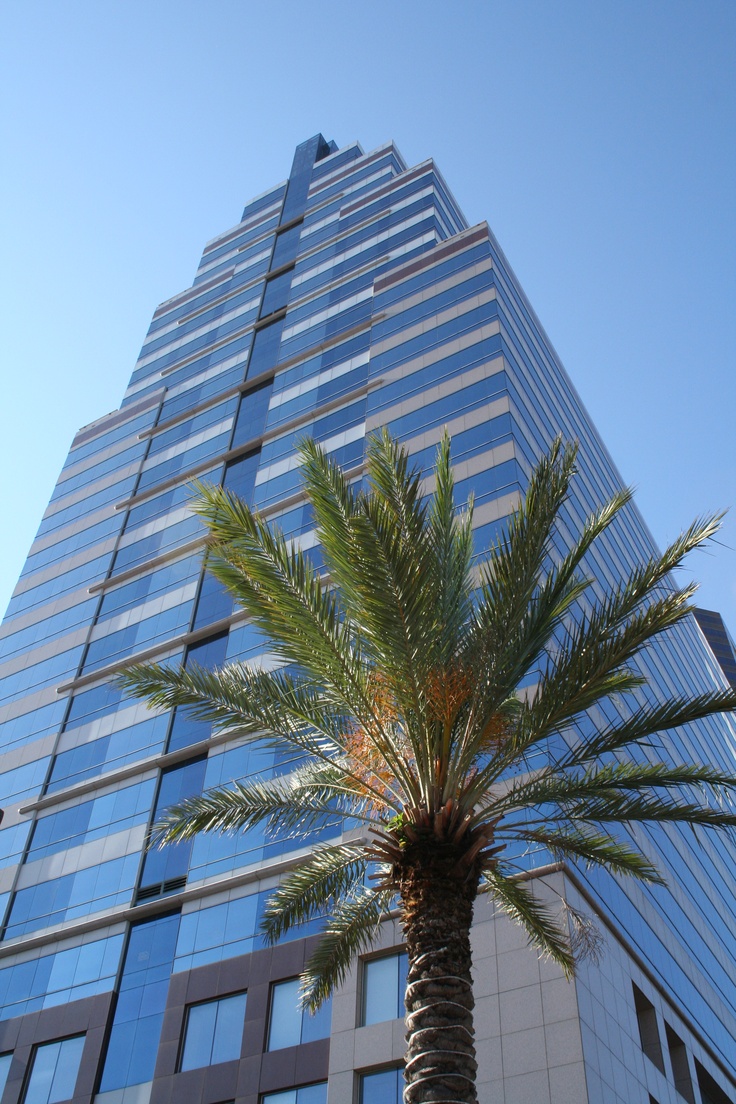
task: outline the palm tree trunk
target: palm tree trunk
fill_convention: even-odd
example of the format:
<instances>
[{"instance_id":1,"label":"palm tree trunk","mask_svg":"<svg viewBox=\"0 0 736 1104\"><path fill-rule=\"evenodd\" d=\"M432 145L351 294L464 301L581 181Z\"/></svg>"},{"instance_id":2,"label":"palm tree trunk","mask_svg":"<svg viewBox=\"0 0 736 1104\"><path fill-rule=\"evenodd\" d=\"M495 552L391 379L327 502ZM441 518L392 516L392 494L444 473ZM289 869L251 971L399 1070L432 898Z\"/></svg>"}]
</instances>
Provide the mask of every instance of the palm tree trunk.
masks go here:
<instances>
[{"instance_id":1,"label":"palm tree trunk","mask_svg":"<svg viewBox=\"0 0 736 1104\"><path fill-rule=\"evenodd\" d=\"M478 880L474 875L464 882L465 869L460 875L452 871L457 855L428 854L425 849L421 862L404 866L400 878L400 890L404 908L403 922L408 954L406 1005L407 1047L405 1073L404 1104L477 1104L475 1077L477 1067L474 1042L470 931Z\"/></svg>"}]
</instances>

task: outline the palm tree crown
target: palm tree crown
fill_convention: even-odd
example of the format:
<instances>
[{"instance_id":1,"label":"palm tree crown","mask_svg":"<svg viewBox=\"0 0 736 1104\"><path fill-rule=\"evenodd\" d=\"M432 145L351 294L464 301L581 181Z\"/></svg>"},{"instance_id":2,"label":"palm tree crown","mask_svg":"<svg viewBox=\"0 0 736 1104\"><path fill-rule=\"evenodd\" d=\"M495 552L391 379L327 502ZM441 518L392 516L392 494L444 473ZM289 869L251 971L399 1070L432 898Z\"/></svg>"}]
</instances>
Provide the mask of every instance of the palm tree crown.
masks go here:
<instances>
[{"instance_id":1,"label":"palm tree crown","mask_svg":"<svg viewBox=\"0 0 736 1104\"><path fill-rule=\"evenodd\" d=\"M188 707L196 717L299 758L291 773L234 783L171 808L154 828L153 842L167 843L208 831L242 831L261 824L299 840L340 818L350 829L337 844L322 843L283 880L271 899L264 926L270 940L313 915L326 916L324 935L302 978L305 1004L315 1008L344 977L353 957L370 946L382 917L398 907L408 949L406 1102L475 1102L469 933L475 896L484 891L525 927L531 942L571 973L575 931L568 917L539 902L513 859L544 847L558 860L569 860L654 882L661 880L653 861L616 827L637 822L677 821L716 827L736 824L731 795L736 779L709 766L674 762L653 752L655 734L736 707L735 692L718 689L690 700L652 702L634 660L645 645L686 616L694 587L676 588L668 577L686 554L718 531L719 518L697 521L660 556L644 561L603 598L594 598L585 555L631 499L628 490L617 494L585 522L572 548L564 555L555 554L553 540L575 471L576 448L557 442L532 473L525 497L487 557L473 561L472 502L463 513L455 508L449 439L440 445L430 497L402 448L385 433L369 441L366 488L357 486L310 440L301 445L304 479L326 568L316 572L302 552L238 499L220 488L199 485L194 507L209 527L207 564L266 637L278 663L269 669L234 663L215 671L148 665L132 667L122 676L128 689L159 707ZM612 696L628 700L618 720L584 738L577 722L588 709Z\"/></svg>"}]
</instances>

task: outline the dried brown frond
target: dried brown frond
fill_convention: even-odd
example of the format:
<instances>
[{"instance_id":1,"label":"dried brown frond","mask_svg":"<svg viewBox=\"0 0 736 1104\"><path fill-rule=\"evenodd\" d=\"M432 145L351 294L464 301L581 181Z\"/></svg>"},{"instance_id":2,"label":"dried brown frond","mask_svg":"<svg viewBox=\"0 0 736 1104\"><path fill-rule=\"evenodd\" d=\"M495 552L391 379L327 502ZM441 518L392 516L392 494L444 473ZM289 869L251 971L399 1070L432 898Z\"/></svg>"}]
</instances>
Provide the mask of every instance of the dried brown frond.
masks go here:
<instances>
[{"instance_id":1,"label":"dried brown frond","mask_svg":"<svg viewBox=\"0 0 736 1104\"><path fill-rule=\"evenodd\" d=\"M425 693L431 718L445 729L452 726L460 709L469 701L472 694L473 686L469 672L461 665L457 663L449 667L436 670L430 674L425 689Z\"/></svg>"}]
</instances>

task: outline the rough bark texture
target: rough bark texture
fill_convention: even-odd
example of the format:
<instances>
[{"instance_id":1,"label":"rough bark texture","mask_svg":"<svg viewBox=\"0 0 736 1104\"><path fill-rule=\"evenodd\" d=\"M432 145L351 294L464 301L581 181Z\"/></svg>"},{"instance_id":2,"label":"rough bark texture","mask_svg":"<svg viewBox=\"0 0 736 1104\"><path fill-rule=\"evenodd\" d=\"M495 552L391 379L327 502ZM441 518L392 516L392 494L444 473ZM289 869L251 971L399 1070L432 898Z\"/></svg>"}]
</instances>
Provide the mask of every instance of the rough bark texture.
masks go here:
<instances>
[{"instance_id":1,"label":"rough bark texture","mask_svg":"<svg viewBox=\"0 0 736 1104\"><path fill-rule=\"evenodd\" d=\"M399 875L404 912L403 922L409 961L406 997L407 1052L406 1056L404 1104L477 1104L471 965L470 930L478 880L474 873L467 879L467 869L456 872L457 852L424 846L414 862L409 854Z\"/></svg>"}]
</instances>

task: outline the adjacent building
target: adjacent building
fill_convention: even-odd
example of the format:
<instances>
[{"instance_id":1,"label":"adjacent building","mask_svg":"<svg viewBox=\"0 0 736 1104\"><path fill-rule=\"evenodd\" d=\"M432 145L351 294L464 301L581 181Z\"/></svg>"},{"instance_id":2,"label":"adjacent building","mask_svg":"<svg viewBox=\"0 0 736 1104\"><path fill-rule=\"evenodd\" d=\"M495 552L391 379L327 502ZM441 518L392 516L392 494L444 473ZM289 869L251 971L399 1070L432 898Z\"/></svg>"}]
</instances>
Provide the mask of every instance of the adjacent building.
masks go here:
<instances>
[{"instance_id":1,"label":"adjacent building","mask_svg":"<svg viewBox=\"0 0 736 1104\"><path fill-rule=\"evenodd\" d=\"M534 461L558 433L581 441L580 473L567 522L576 524L621 484L618 474L488 225L469 227L432 160L409 168L392 142L366 154L357 143L340 149L318 136L298 146L289 178L247 204L240 221L206 245L192 286L157 307L120 408L79 430L0 629L0 805L5 809L0 838L0 1104L392 1104L401 1098L403 958L399 925L387 922L380 944L317 1018L298 1013L295 980L316 934L309 929L271 949L259 937L259 917L269 891L299 856L292 843L253 832L144 852L145 833L159 810L205 787L279 768L272 754L217 735L184 714L157 714L122 696L110 678L133 658L210 665L264 655L264 643L202 566L202 528L187 506L192 478L223 482L319 558L293 452L296 440L309 433L359 478L367 434L384 425L407 443L417 464L429 470L444 426L452 433L459 497L474 491L477 549L486 549L517 502ZM481 900L475 930L480 1104L725 1104L736 1101L736 848L733 837L643 829L635 833L669 875L669 889L649 888L585 871L553 872L545 853L519 856L544 893L558 894L596 917L604 939L600 957L584 961L573 984L528 949L522 934ZM704 692L727 682L694 617L643 658L651 695ZM601 593L654 545L640 515L631 507L589 560ZM736 728L721 718L669 736L656 753L705 760L736 771ZM585 717L580 725L605 724L603 712Z\"/></svg>"}]
</instances>

